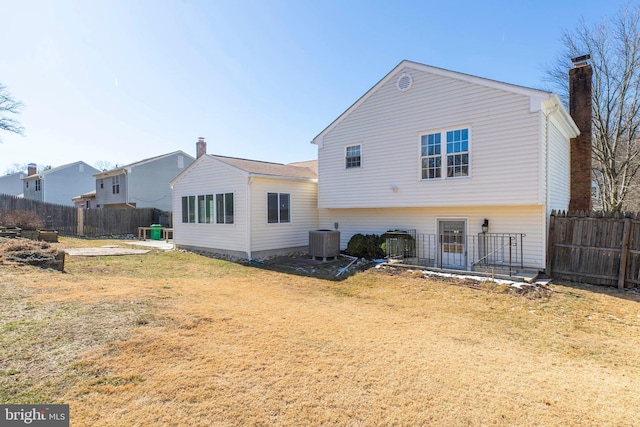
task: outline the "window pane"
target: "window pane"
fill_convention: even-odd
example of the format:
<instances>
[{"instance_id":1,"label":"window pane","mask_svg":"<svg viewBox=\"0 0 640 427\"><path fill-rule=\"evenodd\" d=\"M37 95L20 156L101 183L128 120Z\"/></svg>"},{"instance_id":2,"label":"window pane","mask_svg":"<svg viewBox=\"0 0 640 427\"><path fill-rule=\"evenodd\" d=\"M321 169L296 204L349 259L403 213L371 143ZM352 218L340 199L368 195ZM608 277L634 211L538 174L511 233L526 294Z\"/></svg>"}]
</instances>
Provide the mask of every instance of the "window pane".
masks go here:
<instances>
[{"instance_id":1,"label":"window pane","mask_svg":"<svg viewBox=\"0 0 640 427\"><path fill-rule=\"evenodd\" d=\"M213 195L210 194L205 196L206 212L206 223L213 223L214 214L214 210Z\"/></svg>"},{"instance_id":2,"label":"window pane","mask_svg":"<svg viewBox=\"0 0 640 427\"><path fill-rule=\"evenodd\" d=\"M289 223L290 221L290 195L288 194L280 194L280 222L283 223Z\"/></svg>"},{"instance_id":3,"label":"window pane","mask_svg":"<svg viewBox=\"0 0 640 427\"><path fill-rule=\"evenodd\" d=\"M206 210L205 201L205 196L203 195L199 195L197 199L198 205L198 223L204 223L205 221L206 213L205 215Z\"/></svg>"},{"instance_id":4,"label":"window pane","mask_svg":"<svg viewBox=\"0 0 640 427\"><path fill-rule=\"evenodd\" d=\"M278 223L278 193L267 193L267 203L268 223Z\"/></svg>"},{"instance_id":5,"label":"window pane","mask_svg":"<svg viewBox=\"0 0 640 427\"><path fill-rule=\"evenodd\" d=\"M189 220L187 221L190 223L195 223L195 206L196 200L195 196L189 196L188 199L188 207L189 211L188 216Z\"/></svg>"},{"instance_id":6,"label":"window pane","mask_svg":"<svg viewBox=\"0 0 640 427\"><path fill-rule=\"evenodd\" d=\"M188 199L185 195L185 197L182 197L182 223L188 223Z\"/></svg>"},{"instance_id":7,"label":"window pane","mask_svg":"<svg viewBox=\"0 0 640 427\"><path fill-rule=\"evenodd\" d=\"M220 224L224 224L224 217L225 213L224 208L224 194L216 194L216 223Z\"/></svg>"},{"instance_id":8,"label":"window pane","mask_svg":"<svg viewBox=\"0 0 640 427\"><path fill-rule=\"evenodd\" d=\"M225 223L228 224L233 224L234 222L234 212L233 193L226 193L225 196Z\"/></svg>"}]
</instances>

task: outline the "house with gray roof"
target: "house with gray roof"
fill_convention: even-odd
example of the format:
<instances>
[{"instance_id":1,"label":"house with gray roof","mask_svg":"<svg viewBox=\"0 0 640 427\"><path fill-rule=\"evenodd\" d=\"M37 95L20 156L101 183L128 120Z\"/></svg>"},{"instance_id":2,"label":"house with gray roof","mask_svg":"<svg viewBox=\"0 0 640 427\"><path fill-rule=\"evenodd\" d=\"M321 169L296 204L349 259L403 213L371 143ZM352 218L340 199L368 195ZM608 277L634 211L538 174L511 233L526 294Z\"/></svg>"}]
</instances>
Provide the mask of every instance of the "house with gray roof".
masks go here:
<instances>
[{"instance_id":1,"label":"house with gray roof","mask_svg":"<svg viewBox=\"0 0 640 427\"><path fill-rule=\"evenodd\" d=\"M307 250L308 231L318 228L317 190L317 161L283 164L206 154L199 148L199 157L187 168L171 181L173 192L173 216L174 244L179 248L210 253L225 254L248 259L257 259L276 254Z\"/></svg>"},{"instance_id":2,"label":"house with gray roof","mask_svg":"<svg viewBox=\"0 0 640 427\"><path fill-rule=\"evenodd\" d=\"M95 204L97 208L155 208L165 211L172 211L171 189L168 182L195 161L193 157L181 151L176 151L143 160L95 174Z\"/></svg>"}]
</instances>

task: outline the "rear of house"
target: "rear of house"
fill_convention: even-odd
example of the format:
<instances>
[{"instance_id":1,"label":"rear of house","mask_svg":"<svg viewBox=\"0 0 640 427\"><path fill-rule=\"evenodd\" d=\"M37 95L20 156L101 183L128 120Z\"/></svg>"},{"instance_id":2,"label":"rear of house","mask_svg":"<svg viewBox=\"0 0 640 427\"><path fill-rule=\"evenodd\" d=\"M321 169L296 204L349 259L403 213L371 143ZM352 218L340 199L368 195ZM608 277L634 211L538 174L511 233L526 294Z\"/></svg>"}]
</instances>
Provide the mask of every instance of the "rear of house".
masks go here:
<instances>
[{"instance_id":1,"label":"rear of house","mask_svg":"<svg viewBox=\"0 0 640 427\"><path fill-rule=\"evenodd\" d=\"M174 240L176 247L206 253L227 255L239 258L254 259L298 251L307 251L308 231L318 227L317 195L317 174L314 170L315 162L286 165L266 162L202 154L197 160L171 182L173 190L173 218Z\"/></svg>"},{"instance_id":2,"label":"rear of house","mask_svg":"<svg viewBox=\"0 0 640 427\"><path fill-rule=\"evenodd\" d=\"M381 234L389 230L408 230L416 240L419 262L433 266L470 269L490 261L496 264L512 263L520 266L541 269L545 266L548 213L553 209L566 209L569 201L569 173L570 139L578 135L578 130L555 94L503 83L407 61L403 61L313 140L318 147L319 174L318 199L320 228L340 229L343 249L354 234Z\"/></svg>"}]
</instances>

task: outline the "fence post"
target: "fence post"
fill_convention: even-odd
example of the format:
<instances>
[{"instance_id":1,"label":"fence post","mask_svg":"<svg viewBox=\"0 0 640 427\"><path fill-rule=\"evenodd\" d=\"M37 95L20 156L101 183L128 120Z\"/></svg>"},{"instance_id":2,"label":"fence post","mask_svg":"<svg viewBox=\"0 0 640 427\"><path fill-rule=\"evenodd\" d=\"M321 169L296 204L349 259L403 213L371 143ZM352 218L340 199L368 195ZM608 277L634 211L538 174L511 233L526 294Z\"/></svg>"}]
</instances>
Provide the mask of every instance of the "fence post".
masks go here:
<instances>
[{"instance_id":1,"label":"fence post","mask_svg":"<svg viewBox=\"0 0 640 427\"><path fill-rule=\"evenodd\" d=\"M625 282L626 276L626 271L628 255L630 237L631 219L625 216L624 221L624 226L623 230L621 254L619 274L618 279L618 289L624 289Z\"/></svg>"},{"instance_id":2,"label":"fence post","mask_svg":"<svg viewBox=\"0 0 640 427\"><path fill-rule=\"evenodd\" d=\"M82 236L84 235L84 211L82 208L78 208L77 213L77 235Z\"/></svg>"},{"instance_id":3,"label":"fence post","mask_svg":"<svg viewBox=\"0 0 640 427\"><path fill-rule=\"evenodd\" d=\"M552 268L553 246L553 241L555 222L555 211L552 211L549 222L549 226L547 246L546 272L547 276L551 276L552 272Z\"/></svg>"}]
</instances>

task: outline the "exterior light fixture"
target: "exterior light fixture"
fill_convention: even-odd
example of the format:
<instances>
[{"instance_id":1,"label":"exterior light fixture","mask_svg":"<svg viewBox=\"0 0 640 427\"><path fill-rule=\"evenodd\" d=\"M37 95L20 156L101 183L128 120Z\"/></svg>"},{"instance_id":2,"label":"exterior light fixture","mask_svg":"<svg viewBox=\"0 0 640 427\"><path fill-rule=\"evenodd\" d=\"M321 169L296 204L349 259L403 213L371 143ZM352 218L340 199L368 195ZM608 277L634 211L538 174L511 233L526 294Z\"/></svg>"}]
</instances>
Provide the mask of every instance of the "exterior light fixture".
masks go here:
<instances>
[{"instance_id":1,"label":"exterior light fixture","mask_svg":"<svg viewBox=\"0 0 640 427\"><path fill-rule=\"evenodd\" d=\"M488 219L484 219L484 221L481 227L482 229L482 233L485 233L485 235L488 231L489 224L489 220Z\"/></svg>"}]
</instances>

